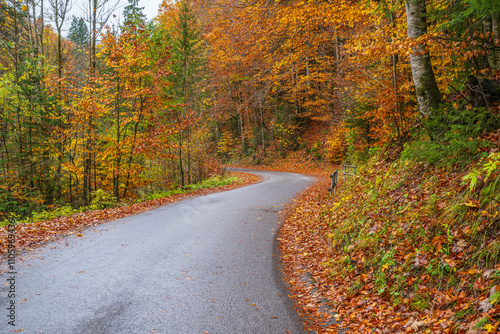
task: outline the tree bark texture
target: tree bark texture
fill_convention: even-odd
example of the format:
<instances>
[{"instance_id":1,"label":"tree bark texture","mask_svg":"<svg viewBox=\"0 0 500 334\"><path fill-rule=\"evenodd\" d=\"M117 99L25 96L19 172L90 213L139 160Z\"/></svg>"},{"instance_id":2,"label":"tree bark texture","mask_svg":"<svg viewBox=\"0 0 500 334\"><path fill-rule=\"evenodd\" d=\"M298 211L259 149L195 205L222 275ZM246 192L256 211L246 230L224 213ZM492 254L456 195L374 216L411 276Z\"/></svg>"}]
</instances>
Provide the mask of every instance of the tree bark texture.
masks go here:
<instances>
[{"instance_id":1,"label":"tree bark texture","mask_svg":"<svg viewBox=\"0 0 500 334\"><path fill-rule=\"evenodd\" d=\"M429 116L433 108L437 107L441 99L441 95L435 79L430 57L425 44L421 44L413 49L413 53L410 56L410 62L420 113L424 116ZM425 0L405 0L407 16L407 32L409 38L416 39L427 33L426 7Z\"/></svg>"}]
</instances>

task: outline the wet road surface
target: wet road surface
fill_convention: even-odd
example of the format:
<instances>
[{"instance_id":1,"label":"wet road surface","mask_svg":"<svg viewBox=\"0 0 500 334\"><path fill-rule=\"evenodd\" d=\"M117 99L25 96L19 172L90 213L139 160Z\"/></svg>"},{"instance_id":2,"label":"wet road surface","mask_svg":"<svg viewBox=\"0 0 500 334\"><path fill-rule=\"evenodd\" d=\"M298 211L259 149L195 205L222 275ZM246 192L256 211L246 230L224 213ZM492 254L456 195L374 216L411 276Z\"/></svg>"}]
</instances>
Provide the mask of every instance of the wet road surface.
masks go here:
<instances>
[{"instance_id":1,"label":"wet road surface","mask_svg":"<svg viewBox=\"0 0 500 334\"><path fill-rule=\"evenodd\" d=\"M17 264L16 287L16 327L8 325L8 304L5 267L2 263L0 306L1 310L0 334L23 328L22 333L66 334L169 333L176 334L303 333L301 324L280 275L277 252L276 235L279 228L278 213L291 198L314 181L311 177L288 173L252 171L264 178L263 182L242 188L195 198L167 205L154 210L106 223L84 231L83 237L69 236L29 252L19 254L23 261Z\"/></svg>"}]
</instances>

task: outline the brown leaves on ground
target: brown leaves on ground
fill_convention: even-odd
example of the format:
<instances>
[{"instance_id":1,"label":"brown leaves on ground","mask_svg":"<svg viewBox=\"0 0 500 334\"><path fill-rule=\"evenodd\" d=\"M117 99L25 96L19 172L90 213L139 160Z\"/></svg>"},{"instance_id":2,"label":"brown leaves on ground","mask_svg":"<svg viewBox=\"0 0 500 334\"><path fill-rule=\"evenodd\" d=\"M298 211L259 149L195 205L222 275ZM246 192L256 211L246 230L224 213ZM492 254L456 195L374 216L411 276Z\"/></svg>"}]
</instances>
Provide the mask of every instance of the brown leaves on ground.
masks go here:
<instances>
[{"instance_id":1,"label":"brown leaves on ground","mask_svg":"<svg viewBox=\"0 0 500 334\"><path fill-rule=\"evenodd\" d=\"M325 236L328 234L329 227L328 222L321 218L321 213L327 206L329 194L326 190L329 186L329 181L323 177L319 182L307 189L289 206L285 212L286 221L281 229L279 238L282 257L283 271L288 282L292 293L291 297L295 300L298 311L304 319L308 330L315 330L319 332L336 332L332 329L326 329L324 324L331 322L334 314L325 311L324 298L331 289L335 289L339 286L330 279L328 271L323 264L329 262L332 256L329 243Z\"/></svg>"},{"instance_id":2,"label":"brown leaves on ground","mask_svg":"<svg viewBox=\"0 0 500 334\"><path fill-rule=\"evenodd\" d=\"M497 333L500 328L500 247L498 221L498 204L492 204L481 212L475 204L474 194L468 196L462 180L463 173L444 172L418 164L410 164L398 166L380 163L365 167L356 177L342 184L336 197L328 195L329 180L323 179L301 194L287 210L280 237L284 273L291 287L292 295L308 329L323 333L395 333Z\"/></svg>"},{"instance_id":3,"label":"brown leaves on ground","mask_svg":"<svg viewBox=\"0 0 500 334\"><path fill-rule=\"evenodd\" d=\"M40 244L51 241L62 235L72 234L76 231L79 231L108 221L151 210L160 206L190 198L233 189L261 181L259 177L251 174L231 172L231 174L238 177L241 181L230 185L213 188L200 189L195 191L137 203L132 205L100 210L85 212L69 216L59 217L53 220L36 222L27 224L17 224L15 234L17 250L37 247ZM5 255L6 249L8 232L6 226L0 228L0 255ZM82 236L80 233L75 235Z\"/></svg>"}]
</instances>

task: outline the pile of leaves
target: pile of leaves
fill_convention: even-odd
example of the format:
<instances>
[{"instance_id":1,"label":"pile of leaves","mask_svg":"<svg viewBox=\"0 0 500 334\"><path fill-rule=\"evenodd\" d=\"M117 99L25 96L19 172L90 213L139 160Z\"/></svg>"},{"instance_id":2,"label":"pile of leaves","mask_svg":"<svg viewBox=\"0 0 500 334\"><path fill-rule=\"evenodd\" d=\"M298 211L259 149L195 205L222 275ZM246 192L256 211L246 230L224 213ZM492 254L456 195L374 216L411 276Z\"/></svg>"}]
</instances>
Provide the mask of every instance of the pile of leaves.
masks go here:
<instances>
[{"instance_id":1,"label":"pile of leaves","mask_svg":"<svg viewBox=\"0 0 500 334\"><path fill-rule=\"evenodd\" d=\"M338 195L330 197L327 191L328 181L323 181L307 190L288 211L280 237L285 275L291 286L292 295L309 328L319 332L380 333L479 333L498 332L500 320L500 235L499 203L500 155L493 152L466 171L447 172L425 164L399 160L391 164L376 158L359 170L358 174L341 185Z\"/></svg>"},{"instance_id":2,"label":"pile of leaves","mask_svg":"<svg viewBox=\"0 0 500 334\"><path fill-rule=\"evenodd\" d=\"M284 211L284 222L279 235L280 248L283 272L285 278L290 287L292 297L296 303L296 309L302 317L307 330L314 330L319 333L324 332L326 324L336 319L330 309L332 304L324 299L329 290L337 286L332 282L328 268L323 265L331 260L333 254L326 236L329 232L329 225L326 221L321 219L324 211L328 210L331 199L326 190L329 186L329 181L323 177L316 183L300 194Z\"/></svg>"},{"instance_id":3,"label":"pile of leaves","mask_svg":"<svg viewBox=\"0 0 500 334\"><path fill-rule=\"evenodd\" d=\"M15 233L17 250L30 249L38 246L43 243L51 241L61 236L71 234L81 235L78 231L112 220L151 210L160 206L197 196L201 196L217 192L230 190L260 181L260 177L250 174L231 172L232 175L237 177L237 181L229 185L217 187L199 189L187 192L145 201L131 205L105 209L88 211L72 215L59 217L49 220L17 224ZM0 227L0 256L4 255L7 249L7 237L8 235L7 226Z\"/></svg>"}]
</instances>

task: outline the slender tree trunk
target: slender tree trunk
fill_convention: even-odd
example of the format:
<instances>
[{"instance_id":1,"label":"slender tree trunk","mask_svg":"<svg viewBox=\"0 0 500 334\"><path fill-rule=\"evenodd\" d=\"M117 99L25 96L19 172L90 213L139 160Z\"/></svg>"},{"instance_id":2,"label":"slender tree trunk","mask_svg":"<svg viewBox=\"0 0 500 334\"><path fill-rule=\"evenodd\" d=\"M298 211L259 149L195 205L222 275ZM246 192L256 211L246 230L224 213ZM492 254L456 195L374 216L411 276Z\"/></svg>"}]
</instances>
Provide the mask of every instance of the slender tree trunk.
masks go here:
<instances>
[{"instance_id":1,"label":"slender tree trunk","mask_svg":"<svg viewBox=\"0 0 500 334\"><path fill-rule=\"evenodd\" d=\"M122 198L126 198L126 197L129 187L131 172L131 165L133 161L135 148L136 148L136 143L139 126L142 116L141 118L142 112L137 122L135 122L134 127L134 132L132 145L130 151L128 158L127 165L127 173L124 191L123 192ZM142 105L142 101L141 104Z\"/></svg>"},{"instance_id":2,"label":"slender tree trunk","mask_svg":"<svg viewBox=\"0 0 500 334\"><path fill-rule=\"evenodd\" d=\"M393 79L393 88L395 96L395 102L394 109L396 115L395 116L395 123L396 125L398 138L401 138L402 130L401 123L402 125L403 119L403 115L401 114L399 101L398 84L398 79L397 66L398 56L396 55L392 55L394 56L391 56L392 63Z\"/></svg>"},{"instance_id":3,"label":"slender tree trunk","mask_svg":"<svg viewBox=\"0 0 500 334\"><path fill-rule=\"evenodd\" d=\"M137 142L137 137L139 130L139 125L141 124L143 116L144 108L144 99L141 95L141 97L139 97L139 115L137 120L134 125L134 130L133 139L128 159L127 173L124 191L123 192L122 198L126 198L126 197L129 187L131 172L131 167L133 160Z\"/></svg>"},{"instance_id":4,"label":"slender tree trunk","mask_svg":"<svg viewBox=\"0 0 500 334\"><path fill-rule=\"evenodd\" d=\"M27 1L26 4L27 8L26 15L28 30L29 36L29 40L33 54L34 57L36 57L38 53L37 51L36 42L36 33L34 29L35 29L35 21L36 19L34 15L33 18L33 22L31 16L29 9L30 4L31 6L31 1ZM35 7L33 3L33 12Z\"/></svg>"},{"instance_id":5,"label":"slender tree trunk","mask_svg":"<svg viewBox=\"0 0 500 334\"><path fill-rule=\"evenodd\" d=\"M83 176L83 192L84 204L90 203L91 185L91 176L92 154L92 150L93 148L91 136L92 136L91 130L93 126L92 117L93 116L89 115L89 119L87 125L87 136L86 140L84 156L85 156L83 167L84 171Z\"/></svg>"},{"instance_id":6,"label":"slender tree trunk","mask_svg":"<svg viewBox=\"0 0 500 334\"><path fill-rule=\"evenodd\" d=\"M115 105L116 121L116 140L117 156L115 160L115 169L113 177L114 195L118 202L120 198L119 189L120 168L121 162L120 136L121 129L120 126L121 119L120 118L120 107L119 103L120 99L120 86L117 82L116 93Z\"/></svg>"},{"instance_id":7,"label":"slender tree trunk","mask_svg":"<svg viewBox=\"0 0 500 334\"><path fill-rule=\"evenodd\" d=\"M180 131L179 143L179 147L178 151L179 157L178 155L179 167L181 183L181 187L185 185L184 176L184 172L182 156L183 137L183 130Z\"/></svg>"},{"instance_id":8,"label":"slender tree trunk","mask_svg":"<svg viewBox=\"0 0 500 334\"><path fill-rule=\"evenodd\" d=\"M98 189L97 182L97 160L96 155L97 157L96 149L94 149L93 154L93 176L94 186L93 190L95 191Z\"/></svg>"},{"instance_id":9,"label":"slender tree trunk","mask_svg":"<svg viewBox=\"0 0 500 334\"><path fill-rule=\"evenodd\" d=\"M44 48L44 41L43 37L45 24L44 21L44 0L41 0L40 3L41 8L40 9L40 29L39 33L40 43L40 51L43 56L45 51ZM42 58L42 65L44 65L44 58Z\"/></svg>"},{"instance_id":10,"label":"slender tree trunk","mask_svg":"<svg viewBox=\"0 0 500 334\"><path fill-rule=\"evenodd\" d=\"M8 125L1 124L2 130L2 134L1 134L4 151L4 157L2 157L2 161L3 177L7 179L8 173L10 169L10 158L9 151L7 143L7 139Z\"/></svg>"},{"instance_id":11,"label":"slender tree trunk","mask_svg":"<svg viewBox=\"0 0 500 334\"><path fill-rule=\"evenodd\" d=\"M265 136L264 129L265 127L263 113L263 108L261 104L260 106L260 112L261 138L261 142L264 156L267 156L266 148L265 143Z\"/></svg>"},{"instance_id":12,"label":"slender tree trunk","mask_svg":"<svg viewBox=\"0 0 500 334\"><path fill-rule=\"evenodd\" d=\"M238 121L239 129L242 141L242 146L245 151L245 149L246 145L244 129L243 116L242 112L240 110L238 113Z\"/></svg>"},{"instance_id":13,"label":"slender tree trunk","mask_svg":"<svg viewBox=\"0 0 500 334\"><path fill-rule=\"evenodd\" d=\"M34 42L35 56L38 56L40 51L39 35L38 28L36 13L36 8L35 4L33 0L30 0L32 1L27 2L31 4L33 25L32 29L33 29Z\"/></svg>"},{"instance_id":14,"label":"slender tree trunk","mask_svg":"<svg viewBox=\"0 0 500 334\"><path fill-rule=\"evenodd\" d=\"M492 25L491 25L493 36L493 40L496 41L500 41L500 14L497 13L492 15L492 20L491 18ZM494 50L493 50L495 62L493 70L500 70L500 45L495 45L494 43Z\"/></svg>"},{"instance_id":15,"label":"slender tree trunk","mask_svg":"<svg viewBox=\"0 0 500 334\"><path fill-rule=\"evenodd\" d=\"M191 184L192 180L191 179L191 146L189 134L188 133L187 146L187 180L188 184Z\"/></svg>"},{"instance_id":16,"label":"slender tree trunk","mask_svg":"<svg viewBox=\"0 0 500 334\"><path fill-rule=\"evenodd\" d=\"M61 81L63 77L63 63L62 40L62 29L68 9L69 2L65 0L59 0L53 1L49 0L49 2L52 6L55 22L57 34L57 65L58 77L57 92L59 100L63 101ZM60 175L62 170L62 158L64 143L64 138L61 137L58 141L56 145L58 152L57 174ZM63 113L62 106L58 105L57 108L59 117L57 127L62 130L65 125L63 118ZM56 198L60 199L62 195L62 187L60 182L54 179Z\"/></svg>"},{"instance_id":17,"label":"slender tree trunk","mask_svg":"<svg viewBox=\"0 0 500 334\"><path fill-rule=\"evenodd\" d=\"M437 107L441 100L441 95L436 82L430 56L427 50L425 43L413 48L413 52L410 56L410 63L420 112L422 116L429 116L433 108ZM406 0L407 24L407 32L409 38L416 39L427 33L426 9L425 0Z\"/></svg>"},{"instance_id":18,"label":"slender tree trunk","mask_svg":"<svg viewBox=\"0 0 500 334\"><path fill-rule=\"evenodd\" d=\"M23 186L26 184L26 180L23 174L24 164L24 148L23 141L22 116L20 104L16 102L16 116L17 134L16 138L18 146L18 156L16 160L17 164L18 172L18 176L20 179ZM16 2L13 0L11 2L14 9L13 14L14 45L14 52L13 56L14 64L14 74L15 84L18 85L20 80L20 49L19 45L20 33L19 20L18 13L16 9ZM21 101L19 90L16 89L17 101Z\"/></svg>"},{"instance_id":19,"label":"slender tree trunk","mask_svg":"<svg viewBox=\"0 0 500 334\"><path fill-rule=\"evenodd\" d=\"M403 115L401 109L399 98L398 72L397 64L399 59L398 55L392 55L391 58L392 63L393 81L393 88L395 96L395 102L394 106L395 110L395 122L397 129L398 140L399 138L400 140L404 131L403 128ZM391 13L391 24L394 29L396 28L396 24L394 18L394 13Z\"/></svg>"},{"instance_id":20,"label":"slender tree trunk","mask_svg":"<svg viewBox=\"0 0 500 334\"><path fill-rule=\"evenodd\" d=\"M92 4L91 23L91 29L90 62L90 67L92 72L92 76L96 75L95 74L96 66L96 50L97 28L97 16L98 4L98 0L93 0Z\"/></svg>"},{"instance_id":21,"label":"slender tree trunk","mask_svg":"<svg viewBox=\"0 0 500 334\"><path fill-rule=\"evenodd\" d=\"M91 137L93 134L93 118L92 111L89 111L87 130L86 146L85 157L83 167L84 171L83 180L83 196L86 205L90 202L91 189L92 185L92 155L94 148L93 141ZM97 28L97 20L98 0L89 0L89 8L91 9L91 13L89 13L91 30L90 33L89 50L90 48L89 57L89 64L90 72L89 85L95 85L94 81L96 74L96 50Z\"/></svg>"}]
</instances>

